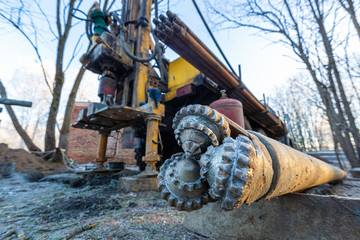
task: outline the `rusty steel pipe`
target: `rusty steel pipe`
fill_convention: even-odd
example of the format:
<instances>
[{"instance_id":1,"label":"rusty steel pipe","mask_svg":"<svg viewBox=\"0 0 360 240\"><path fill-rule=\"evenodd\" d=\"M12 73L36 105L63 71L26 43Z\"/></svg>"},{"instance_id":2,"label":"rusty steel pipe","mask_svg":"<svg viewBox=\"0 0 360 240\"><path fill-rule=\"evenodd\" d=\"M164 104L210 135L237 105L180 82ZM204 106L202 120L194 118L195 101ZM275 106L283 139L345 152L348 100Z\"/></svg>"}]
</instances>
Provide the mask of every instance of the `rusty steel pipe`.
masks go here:
<instances>
[{"instance_id":1,"label":"rusty steel pipe","mask_svg":"<svg viewBox=\"0 0 360 240\"><path fill-rule=\"evenodd\" d=\"M207 48L207 47L197 36L193 31L189 28L188 27L180 18L170 11L166 11L168 12L166 13L169 18L174 23L172 24L177 25L181 27L182 28L186 29L186 32L192 36L198 43L202 45L203 48ZM213 52L209 51L210 54L215 58L217 58L215 54Z\"/></svg>"},{"instance_id":2,"label":"rusty steel pipe","mask_svg":"<svg viewBox=\"0 0 360 240\"><path fill-rule=\"evenodd\" d=\"M196 57L195 53L198 51L199 47L197 46L187 45L183 38L181 34L179 36L175 31L171 32L169 27L167 27L163 28L163 26L159 24L157 24L158 29L157 29L156 33L162 41L166 42L169 47L176 48L178 52L182 52L182 55L187 59ZM196 66L199 68L204 68L208 67L208 65L207 61L209 60L209 55L208 58L204 59L199 57ZM172 27L175 28L180 28L180 26L175 23L173 23ZM172 39L173 44L166 41L166 39ZM217 77L213 74L207 74L212 78ZM190 48L193 50L191 51L185 51L185 50ZM231 85L226 83L227 87L231 87ZM208 52L204 52L204 54L208 54ZM165 35L166 37L163 36ZM211 56L214 57L216 56ZM210 60L212 59L211 57Z\"/></svg>"},{"instance_id":3,"label":"rusty steel pipe","mask_svg":"<svg viewBox=\"0 0 360 240\"><path fill-rule=\"evenodd\" d=\"M205 59L209 59L213 58L217 60L217 64L221 65L223 69L227 70L226 69L225 65L218 59L214 53L209 50L206 46L195 34L195 33L190 30L185 23L180 20L175 14L169 11L168 10L167 14L169 18L173 21L173 26L175 26L180 29L181 29L181 34L184 36L185 36L189 35L191 39L195 41L196 43L194 44L198 44L202 47L199 48L199 47L192 48L196 50L194 51L201 49L205 49L205 54L209 54L211 56L210 58L208 57ZM239 83L238 82L236 78L236 76L231 76L235 78L235 84ZM177 35L180 31L175 31L175 32ZM188 46L191 47L192 47L192 45Z\"/></svg>"},{"instance_id":4,"label":"rusty steel pipe","mask_svg":"<svg viewBox=\"0 0 360 240\"><path fill-rule=\"evenodd\" d=\"M198 51L204 47L202 45L201 48L197 45L194 46L187 43L187 40L184 40L183 34L179 33L175 33L178 31L174 31L171 35L169 31L165 31L167 32L162 31L163 34L164 32L167 36L164 40L164 38L160 39L166 42L166 44L172 45L172 48L176 49L177 52L182 52L182 56L183 54L188 59L197 57L196 67L201 68L208 68L209 64L206 62L208 61L215 57L211 52L205 52L202 50L199 51L203 51L203 53L207 55L207 58L203 58L203 56L198 57L196 52ZM209 77L213 78L217 77L216 76L217 71L212 71L212 73L208 73ZM225 82L228 88L232 86L231 84ZM180 26L175 23L172 27L179 27L180 29ZM199 60L202 63L206 63L204 64L199 64ZM166 41L171 38L171 42ZM182 31L180 32L184 32L184 31L181 27ZM172 41L175 44L171 44ZM181 49L177 48L181 46ZM190 47L191 51L188 51ZM192 34L187 34L188 36Z\"/></svg>"},{"instance_id":5,"label":"rusty steel pipe","mask_svg":"<svg viewBox=\"0 0 360 240\"><path fill-rule=\"evenodd\" d=\"M185 153L178 153L164 163L158 176L159 184L159 189L163 198L173 206L180 210L190 211L195 210L212 201L219 201L223 210L233 210L244 204L250 204L256 201L269 199L289 193L298 191L328 182L344 178L348 175L343 171L320 160L291 148L279 142L255 132L247 131L221 114L207 106L197 105L190 105L180 110L176 115L173 121L174 132L180 146L182 146Z\"/></svg>"},{"instance_id":6,"label":"rusty steel pipe","mask_svg":"<svg viewBox=\"0 0 360 240\"><path fill-rule=\"evenodd\" d=\"M257 133L252 132L248 136L240 135L235 139L229 138L224 140L223 144L217 148L211 147L208 150L201 158L200 165L204 174L210 186L209 193L211 197L221 202L221 207L226 210L232 210L238 208L244 203L248 205L260 199L269 199L280 196L285 194L302 190L325 183L347 177L345 172L322 161L291 148L281 143Z\"/></svg>"},{"instance_id":7,"label":"rusty steel pipe","mask_svg":"<svg viewBox=\"0 0 360 240\"><path fill-rule=\"evenodd\" d=\"M161 40L191 64L197 68L212 80L230 93L229 95L234 97L243 102L244 110L248 117L252 119L265 128L275 136L282 136L284 131L281 121L255 98L255 97L243 84L239 83L238 78L225 67L225 66L185 24L174 14L168 11L169 20L165 19L164 15L162 20L167 23L166 31L162 30L159 23L155 32ZM173 24L172 25L168 24L169 21Z\"/></svg>"},{"instance_id":8,"label":"rusty steel pipe","mask_svg":"<svg viewBox=\"0 0 360 240\"><path fill-rule=\"evenodd\" d=\"M180 32L173 32L174 36L171 36L167 31L168 39L172 39L177 45L181 46L185 46L186 52L194 57L198 55L196 65L202 68L207 68L212 69L207 73L211 79L216 78L220 75L227 79L230 79L236 82L223 82L228 87L233 87L234 85L238 85L238 81L232 78L231 73L227 71L224 65L220 61L216 61L215 57L213 54L194 38L193 38L191 34L182 28ZM199 59L202 62L207 64L203 66L199 66ZM209 65L213 66L213 68L209 68Z\"/></svg>"},{"instance_id":9,"label":"rusty steel pipe","mask_svg":"<svg viewBox=\"0 0 360 240\"><path fill-rule=\"evenodd\" d=\"M174 40L175 44L169 44L167 43L169 46L170 47L174 48L173 45L175 45L179 52L182 52L182 56L187 59L188 58L194 58L194 56L186 51L185 51L181 49L188 48L190 47L185 44L184 45L180 42L179 44L178 42ZM208 61L198 58L196 64L194 64L197 68L202 69L208 66ZM246 107L247 112L255 112L259 110L254 107L257 107L251 104L247 104L247 109ZM208 73L207 76L211 79L213 79L217 77L216 75L212 73ZM225 87L230 88L231 86L227 84L223 84L223 88L225 85ZM242 100L244 99L244 96L240 95L239 99ZM194 52L195 52L195 50L191 51ZM180 49L178 48L181 47Z\"/></svg>"},{"instance_id":10,"label":"rusty steel pipe","mask_svg":"<svg viewBox=\"0 0 360 240\"><path fill-rule=\"evenodd\" d=\"M265 118L265 122L261 116L257 117L261 120L259 124L265 128L268 128L268 124L269 125L273 124L273 122L278 121L278 122L280 121L275 118L274 118L272 123L268 123ZM203 64L202 65L203 66L198 66L201 64L200 61L197 61L197 67L201 69L204 65L207 66L208 64L207 62L201 59ZM175 43L175 47L171 47L173 48L177 48L182 45L182 42L180 40L180 42L173 39L173 40ZM253 106L252 104L251 104L247 106L247 112L252 112L254 111ZM179 52L183 52L183 57L187 58L188 56L186 51L184 54L184 47L182 46L182 49L179 50ZM237 97L242 100L243 98L241 95ZM208 75L212 78L214 78L214 76L209 74ZM189 48L189 46L185 45L185 48ZM189 57L192 58L193 58L193 56ZM236 95L238 95L237 93ZM255 111L257 111L256 109Z\"/></svg>"},{"instance_id":11,"label":"rusty steel pipe","mask_svg":"<svg viewBox=\"0 0 360 240\"><path fill-rule=\"evenodd\" d=\"M273 139L267 137L257 132L249 131L251 135L255 135L266 148L268 151L272 160L272 166L274 173L271 186L263 197L265 199L269 199L292 192L296 192L308 188L328 182L341 179L347 176L346 172L314 157L311 156L287 146Z\"/></svg>"}]
</instances>

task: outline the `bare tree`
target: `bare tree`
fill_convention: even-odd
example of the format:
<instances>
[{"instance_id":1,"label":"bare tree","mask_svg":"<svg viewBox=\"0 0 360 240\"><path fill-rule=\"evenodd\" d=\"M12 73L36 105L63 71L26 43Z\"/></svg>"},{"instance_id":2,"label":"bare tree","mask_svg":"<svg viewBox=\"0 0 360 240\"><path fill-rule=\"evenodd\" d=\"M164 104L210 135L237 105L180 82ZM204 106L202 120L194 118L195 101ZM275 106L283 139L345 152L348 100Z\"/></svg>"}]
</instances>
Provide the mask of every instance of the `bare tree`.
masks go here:
<instances>
[{"instance_id":1,"label":"bare tree","mask_svg":"<svg viewBox=\"0 0 360 240\"><path fill-rule=\"evenodd\" d=\"M77 75L72 89L69 96L66 106L64 118L61 130L60 129L59 147L63 149L68 150L69 140L68 142L69 137L71 116L72 115L75 102L76 95L78 91L80 84L86 69L85 70L82 66Z\"/></svg>"},{"instance_id":2,"label":"bare tree","mask_svg":"<svg viewBox=\"0 0 360 240\"><path fill-rule=\"evenodd\" d=\"M72 19L73 18L72 13L75 4L75 0L71 0L69 1L67 13L63 23L60 12L62 7L66 7L61 5L61 1L57 0L56 7L56 20L57 36L58 40L55 67L55 72L53 92L53 98L50 106L48 119L47 121L45 139L45 151L53 150L56 146L56 140L55 133L56 119L58 112L60 102L60 98L62 90L64 83L64 66L63 66L65 46L68 38L71 27Z\"/></svg>"},{"instance_id":3,"label":"bare tree","mask_svg":"<svg viewBox=\"0 0 360 240\"><path fill-rule=\"evenodd\" d=\"M335 57L333 46L331 42L332 36L329 37L328 31L326 30L324 12L324 1L315 0L314 2L308 0L311 12L318 25L318 32L320 33L325 50L328 60L327 66L328 74L329 79L335 95L339 92L340 94L340 99L336 96L335 100L338 108L340 112L340 116L346 116L349 123L349 128L346 128L345 131L349 130L353 136L358 154L360 153L360 134L358 129L355 123L355 119L352 112L348 99L345 92L340 74ZM333 75L336 81L336 85L333 81ZM342 106L344 107L344 111L342 110ZM342 119L343 122L347 120Z\"/></svg>"},{"instance_id":4,"label":"bare tree","mask_svg":"<svg viewBox=\"0 0 360 240\"><path fill-rule=\"evenodd\" d=\"M334 14L334 1L313 0L303 1L298 0L292 1L285 0L269 1L265 1L247 0L240 3L237 1L229 1L221 3L208 1L210 8L217 18L215 21L222 24L223 27L248 27L256 29L264 33L271 34L278 37L276 43L284 44L289 47L298 59L304 64L320 95L322 103L326 110L326 114L333 132L353 167L360 166L360 161L355 154L354 148L349 133L350 131L357 144L359 139L359 135L349 103L343 87L340 73L337 67L333 51L334 43L330 41L328 33L325 28L325 15L330 16L329 10ZM342 27L338 22L334 22L330 27L330 31L334 31Z\"/></svg>"},{"instance_id":5,"label":"bare tree","mask_svg":"<svg viewBox=\"0 0 360 240\"><path fill-rule=\"evenodd\" d=\"M51 92L52 97L47 120L45 138L45 151L51 150L56 147L55 128L56 127L61 95L65 80L65 72L70 65L76 54L75 53L81 39L84 34L81 35L76 45L72 56L67 64L64 63L66 44L68 40L73 23L73 10L76 2L78 9L83 0L69 0L67 3L63 1L57 0L56 5L56 13L55 24L50 21L48 17L49 13L45 13L38 2L34 0L34 3L39 11L39 13L43 18L47 24L50 32L57 42L57 47L55 61L55 71L53 83L49 83L48 78L49 75L45 69L39 49L37 32L43 28L38 26L32 21L31 11L28 10L22 1L15 3L7 1L3 2L3 10L0 10L0 16L18 30L30 44L34 50L39 61L43 72L44 78ZM66 105L65 114L60 132L59 147L66 149L68 148L68 137L72 112L77 92L85 71L81 66L77 75L73 85ZM25 24L24 20L25 16L29 19ZM30 25L32 31L27 31ZM108 1L104 1L105 6ZM57 30L53 30L54 25Z\"/></svg>"},{"instance_id":6,"label":"bare tree","mask_svg":"<svg viewBox=\"0 0 360 240\"><path fill-rule=\"evenodd\" d=\"M304 151L321 150L322 146L326 146L325 139L329 139L329 136L325 136L325 132L322 136L318 136L318 130L323 129L322 122L322 117L324 113L323 109L318 107L318 103L314 104L312 102L318 102L319 94L312 89L312 85L306 77L300 75L291 79L280 87L275 88L271 96L272 108L278 112L281 119L283 119L287 126L288 131L294 147L299 150Z\"/></svg>"},{"instance_id":7,"label":"bare tree","mask_svg":"<svg viewBox=\"0 0 360 240\"><path fill-rule=\"evenodd\" d=\"M360 41L360 25L356 15L357 13L355 7L354 1L352 0L338 0L338 1L340 4L346 11L350 16L352 22L357 32Z\"/></svg>"},{"instance_id":8,"label":"bare tree","mask_svg":"<svg viewBox=\"0 0 360 240\"><path fill-rule=\"evenodd\" d=\"M26 145L30 151L37 151L41 152L41 149L34 144L32 140L26 132L22 127L17 119L17 118L11 106L9 105L5 105L5 107L11 119L16 130L23 140ZM7 98L7 95L6 90L0 79L0 94L3 98Z\"/></svg>"}]
</instances>

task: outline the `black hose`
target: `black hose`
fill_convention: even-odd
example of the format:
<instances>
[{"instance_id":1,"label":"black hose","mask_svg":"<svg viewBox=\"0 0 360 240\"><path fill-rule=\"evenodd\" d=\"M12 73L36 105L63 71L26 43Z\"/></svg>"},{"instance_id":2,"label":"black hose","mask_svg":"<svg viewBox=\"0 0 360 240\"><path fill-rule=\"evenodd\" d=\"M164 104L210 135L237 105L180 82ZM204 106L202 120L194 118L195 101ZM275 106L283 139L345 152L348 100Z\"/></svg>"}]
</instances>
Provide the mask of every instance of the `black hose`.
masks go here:
<instances>
[{"instance_id":1,"label":"black hose","mask_svg":"<svg viewBox=\"0 0 360 240\"><path fill-rule=\"evenodd\" d=\"M153 52L150 56L146 58L142 58L134 55L130 52L125 43L125 29L126 28L122 27L120 33L120 44L124 52L131 58L136 61L141 62L148 62L154 59L158 53L159 49L159 39L153 33L153 36L155 40L155 48ZM155 18L158 18L158 1L156 0L154 1L155 5Z\"/></svg>"},{"instance_id":2,"label":"black hose","mask_svg":"<svg viewBox=\"0 0 360 240\"><path fill-rule=\"evenodd\" d=\"M226 57L218 43L215 38L212 32L204 18L195 0L192 0L193 3L197 11L205 26L212 39L217 47L222 56L232 72L233 72L234 75L237 76L237 74L232 67L230 63Z\"/></svg>"}]
</instances>

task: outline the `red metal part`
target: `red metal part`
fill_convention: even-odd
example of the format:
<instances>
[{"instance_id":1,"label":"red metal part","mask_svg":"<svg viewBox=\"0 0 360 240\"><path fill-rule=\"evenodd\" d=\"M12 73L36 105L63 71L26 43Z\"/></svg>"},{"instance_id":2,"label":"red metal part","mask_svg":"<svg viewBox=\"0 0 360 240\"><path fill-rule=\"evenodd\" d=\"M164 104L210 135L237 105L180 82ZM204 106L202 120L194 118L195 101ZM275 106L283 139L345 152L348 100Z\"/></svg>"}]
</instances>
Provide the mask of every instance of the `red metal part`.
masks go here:
<instances>
[{"instance_id":1,"label":"red metal part","mask_svg":"<svg viewBox=\"0 0 360 240\"><path fill-rule=\"evenodd\" d=\"M101 78L99 84L98 96L101 98L106 98L108 95L115 96L116 85L116 81L113 78L105 76Z\"/></svg>"},{"instance_id":2,"label":"red metal part","mask_svg":"<svg viewBox=\"0 0 360 240\"><path fill-rule=\"evenodd\" d=\"M240 126L244 128L245 128L243 106L241 102L235 99L229 98L225 99L220 99L210 104L210 107L223 114L230 119Z\"/></svg>"},{"instance_id":3,"label":"red metal part","mask_svg":"<svg viewBox=\"0 0 360 240\"><path fill-rule=\"evenodd\" d=\"M179 97L187 95L193 93L193 88L192 84L188 84L190 85L187 85L178 89L177 90L177 97Z\"/></svg>"}]
</instances>

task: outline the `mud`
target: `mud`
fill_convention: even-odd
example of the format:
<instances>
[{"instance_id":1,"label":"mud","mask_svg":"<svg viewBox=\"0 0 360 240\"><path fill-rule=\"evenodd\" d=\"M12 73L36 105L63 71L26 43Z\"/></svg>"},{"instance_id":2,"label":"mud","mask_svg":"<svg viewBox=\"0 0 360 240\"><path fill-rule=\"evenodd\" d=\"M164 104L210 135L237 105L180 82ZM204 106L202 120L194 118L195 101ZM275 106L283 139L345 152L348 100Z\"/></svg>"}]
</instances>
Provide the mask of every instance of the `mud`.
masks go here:
<instances>
[{"instance_id":1,"label":"mud","mask_svg":"<svg viewBox=\"0 0 360 240\"><path fill-rule=\"evenodd\" d=\"M113 198L111 194L108 193L104 194L101 192L87 196L83 196L69 197L65 199L56 199L50 204L46 204L39 207L33 210L33 217L39 217L39 221L58 221L64 219L68 219L75 218L79 216L86 217L91 217L99 215L109 210L117 210L122 208L118 200Z\"/></svg>"}]
</instances>

